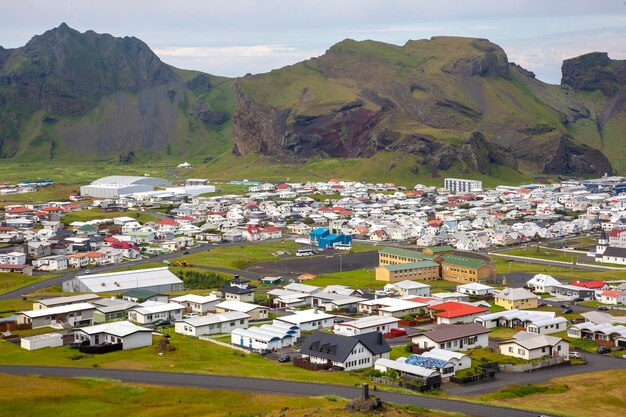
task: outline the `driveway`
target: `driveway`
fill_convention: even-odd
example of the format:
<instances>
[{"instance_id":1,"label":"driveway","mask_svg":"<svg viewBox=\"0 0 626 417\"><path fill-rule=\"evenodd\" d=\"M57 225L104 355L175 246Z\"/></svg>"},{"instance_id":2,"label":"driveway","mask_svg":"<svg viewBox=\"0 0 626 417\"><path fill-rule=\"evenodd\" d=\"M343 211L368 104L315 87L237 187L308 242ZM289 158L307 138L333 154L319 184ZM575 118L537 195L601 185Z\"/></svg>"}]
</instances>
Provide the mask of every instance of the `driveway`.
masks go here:
<instances>
[{"instance_id":1,"label":"driveway","mask_svg":"<svg viewBox=\"0 0 626 417\"><path fill-rule=\"evenodd\" d=\"M334 395L346 398L356 398L360 396L360 389L355 387L315 383L210 375L140 371L85 368L44 367L32 366L0 366L0 373L19 375L31 375L61 377L93 377L114 379L128 382L143 383L170 386L181 386L238 391L259 392L274 394L305 396L315 396ZM406 404L418 407L462 413L467 415L487 417L536 417L538 413L528 411L470 403L462 401L416 395L377 391L376 395L384 401L399 404Z\"/></svg>"},{"instance_id":2,"label":"driveway","mask_svg":"<svg viewBox=\"0 0 626 417\"><path fill-rule=\"evenodd\" d=\"M485 383L480 383L463 386L459 386L455 384L448 384L444 387L444 391L449 394L464 396L476 396L490 393L501 389L510 384L534 384L543 383L553 378L591 372L613 369L626 369L626 360L609 356L604 356L585 352L584 357L588 362L584 365L577 365L556 367L537 370L527 373L496 373L496 380Z\"/></svg>"}]
</instances>

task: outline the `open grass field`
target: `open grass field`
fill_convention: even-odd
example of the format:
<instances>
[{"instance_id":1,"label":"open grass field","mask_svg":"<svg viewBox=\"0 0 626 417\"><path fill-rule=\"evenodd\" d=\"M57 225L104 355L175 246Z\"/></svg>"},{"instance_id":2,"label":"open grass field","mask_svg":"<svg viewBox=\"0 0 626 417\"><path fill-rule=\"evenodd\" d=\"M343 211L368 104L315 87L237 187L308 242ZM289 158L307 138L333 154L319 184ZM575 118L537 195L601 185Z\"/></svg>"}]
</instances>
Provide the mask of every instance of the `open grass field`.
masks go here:
<instances>
[{"instance_id":1,"label":"open grass field","mask_svg":"<svg viewBox=\"0 0 626 417\"><path fill-rule=\"evenodd\" d=\"M40 275L33 276L15 273L2 272L4 273L0 273L0 294L1 294L31 285L43 280L51 278L57 275L52 274Z\"/></svg>"},{"instance_id":2,"label":"open grass field","mask_svg":"<svg viewBox=\"0 0 626 417\"><path fill-rule=\"evenodd\" d=\"M576 254L535 247L529 247L531 248L519 249L513 249L500 252L499 253L517 256L521 256L545 260L571 263L578 262L579 256Z\"/></svg>"},{"instance_id":3,"label":"open grass field","mask_svg":"<svg viewBox=\"0 0 626 417\"><path fill-rule=\"evenodd\" d=\"M62 217L62 221L65 225L70 224L75 221L82 221L82 222L99 219L111 219L117 217L130 217L136 219L139 223L154 222L160 221L157 217L147 213L139 211L115 212L104 213L97 209L88 209L80 211L68 213Z\"/></svg>"},{"instance_id":4,"label":"open grass field","mask_svg":"<svg viewBox=\"0 0 626 417\"><path fill-rule=\"evenodd\" d=\"M626 408L626 370L608 370L551 379L548 383L531 386L537 388L510 387L506 390L476 398L481 402L505 406L528 409L553 415L573 417L622 417Z\"/></svg>"},{"instance_id":5,"label":"open grass field","mask_svg":"<svg viewBox=\"0 0 626 417\"><path fill-rule=\"evenodd\" d=\"M297 417L308 415L318 417L334 417L346 414L344 408L348 400L334 396L318 397L303 397L208 390L196 388L184 388L125 383L114 380L91 378L66 378L28 377L3 375L0 379L0 415L20 417L32 416L69 415L76 416L111 415L153 417L232 417L236 416ZM409 417L418 415L402 408L389 406L378 415L382 417ZM445 417L462 415L419 409L419 417ZM350 413L353 417L364 417L368 414ZM18 397L11 394L17 390L21 393Z\"/></svg>"},{"instance_id":6,"label":"open grass field","mask_svg":"<svg viewBox=\"0 0 626 417\"><path fill-rule=\"evenodd\" d=\"M260 242L250 245L216 247L206 251L182 256L178 258L171 260L172 263L178 260L185 260L194 265L210 266L237 269L242 269L256 263L272 261L276 259L274 253L281 251L289 252L289 254L280 256L281 260L295 258L295 252L301 245L289 240L284 241Z\"/></svg>"},{"instance_id":7,"label":"open grass field","mask_svg":"<svg viewBox=\"0 0 626 417\"><path fill-rule=\"evenodd\" d=\"M77 185L54 184L49 186L39 188L38 191L30 193L24 193L0 196L0 206L36 202L59 201L67 201L70 194L79 192L80 187Z\"/></svg>"},{"instance_id":8,"label":"open grass field","mask_svg":"<svg viewBox=\"0 0 626 417\"><path fill-rule=\"evenodd\" d=\"M372 270L361 269L357 270L342 272L337 272L325 275L321 275L305 282L308 285L313 285L323 287L330 285L345 285L354 288L364 289L365 288L376 289L383 288L387 282L380 281L376 281L375 276L375 272Z\"/></svg>"},{"instance_id":9,"label":"open grass field","mask_svg":"<svg viewBox=\"0 0 626 417\"><path fill-rule=\"evenodd\" d=\"M7 317L12 315L19 311L28 310L32 309L32 300L28 300L24 301L21 297L16 299L12 299L0 301L0 317Z\"/></svg>"},{"instance_id":10,"label":"open grass field","mask_svg":"<svg viewBox=\"0 0 626 417\"><path fill-rule=\"evenodd\" d=\"M492 259L496 265L496 272L499 274L505 274L513 272L524 272L534 274L545 273L557 278L563 279L567 281L582 280L615 280L626 279L626 270L591 271L575 269L567 266L552 266L527 263L516 261L509 261L500 257L493 257Z\"/></svg>"},{"instance_id":11,"label":"open grass field","mask_svg":"<svg viewBox=\"0 0 626 417\"><path fill-rule=\"evenodd\" d=\"M0 341L0 363L5 364L94 367L160 371L200 373L291 380L310 381L351 385L365 381L359 374L339 371L315 372L296 367L290 363L279 363L254 354L246 355L228 348L197 339L177 334L170 330L170 342L177 349L160 357L155 346L146 347L135 349L131 352L119 351L76 360L70 359L79 353L69 347L49 348L36 351L28 351L6 341Z\"/></svg>"}]
</instances>

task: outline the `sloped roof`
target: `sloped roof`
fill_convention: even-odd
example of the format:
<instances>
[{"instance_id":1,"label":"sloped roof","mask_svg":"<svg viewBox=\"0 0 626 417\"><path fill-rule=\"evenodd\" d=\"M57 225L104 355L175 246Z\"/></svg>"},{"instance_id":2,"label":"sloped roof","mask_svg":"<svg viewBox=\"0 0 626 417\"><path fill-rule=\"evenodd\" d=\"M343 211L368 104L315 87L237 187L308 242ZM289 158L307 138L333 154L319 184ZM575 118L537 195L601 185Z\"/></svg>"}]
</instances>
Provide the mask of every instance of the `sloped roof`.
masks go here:
<instances>
[{"instance_id":1,"label":"sloped roof","mask_svg":"<svg viewBox=\"0 0 626 417\"><path fill-rule=\"evenodd\" d=\"M383 268L389 271L402 271L406 270L423 268L430 267L438 267L437 263L427 260L422 261L414 262L389 265L384 266Z\"/></svg>"},{"instance_id":2,"label":"sloped roof","mask_svg":"<svg viewBox=\"0 0 626 417\"><path fill-rule=\"evenodd\" d=\"M411 258L418 260L430 260L434 259L434 257L423 253L418 251L412 250L393 247L385 247L378 251L381 253L391 255L404 257Z\"/></svg>"},{"instance_id":3,"label":"sloped roof","mask_svg":"<svg viewBox=\"0 0 626 417\"><path fill-rule=\"evenodd\" d=\"M491 331L478 323L468 323L470 324L456 325L442 324L434 327L432 330L415 336L424 336L438 343L465 337L488 333Z\"/></svg>"},{"instance_id":4,"label":"sloped roof","mask_svg":"<svg viewBox=\"0 0 626 417\"><path fill-rule=\"evenodd\" d=\"M370 351L373 356L392 351L387 342L378 332L374 332L353 336L346 336L316 331L303 342L300 353L312 356L339 362L344 362L356 345L361 342L366 349Z\"/></svg>"},{"instance_id":5,"label":"sloped roof","mask_svg":"<svg viewBox=\"0 0 626 417\"><path fill-rule=\"evenodd\" d=\"M481 267L487 263L486 261L479 259L464 257L453 255L441 255L444 259L442 264L446 264L464 267L477 269Z\"/></svg>"}]
</instances>

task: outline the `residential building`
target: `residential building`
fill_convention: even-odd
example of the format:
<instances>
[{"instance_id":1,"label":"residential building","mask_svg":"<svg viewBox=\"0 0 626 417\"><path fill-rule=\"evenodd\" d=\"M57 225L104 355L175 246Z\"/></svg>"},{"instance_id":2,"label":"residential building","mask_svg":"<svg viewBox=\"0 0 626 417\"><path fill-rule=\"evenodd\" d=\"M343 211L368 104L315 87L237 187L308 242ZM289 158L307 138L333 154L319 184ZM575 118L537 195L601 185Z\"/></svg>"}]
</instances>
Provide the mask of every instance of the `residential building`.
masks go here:
<instances>
[{"instance_id":1,"label":"residential building","mask_svg":"<svg viewBox=\"0 0 626 417\"><path fill-rule=\"evenodd\" d=\"M607 304L611 305L626 304L626 291L620 291L606 290L599 293L597 299L600 303Z\"/></svg>"},{"instance_id":2,"label":"residential building","mask_svg":"<svg viewBox=\"0 0 626 417\"><path fill-rule=\"evenodd\" d=\"M151 301L147 301L142 303L128 312L128 316L129 320L137 323L146 324L154 323L163 320L168 320L173 321L181 319L184 307L177 303L164 303Z\"/></svg>"},{"instance_id":3,"label":"residential building","mask_svg":"<svg viewBox=\"0 0 626 417\"><path fill-rule=\"evenodd\" d=\"M89 325L93 324L93 315L96 307L89 303L82 302L74 304L62 305L54 307L27 311L23 311L17 314L17 324L31 324L33 329L42 327L65 328L83 325Z\"/></svg>"},{"instance_id":4,"label":"residential building","mask_svg":"<svg viewBox=\"0 0 626 417\"><path fill-rule=\"evenodd\" d=\"M221 302L221 298L214 294L210 294L209 296L201 296L193 294L184 295L172 298L170 301L183 305L187 311L188 308L193 313L204 315L210 312L215 312L217 304Z\"/></svg>"},{"instance_id":5,"label":"residential building","mask_svg":"<svg viewBox=\"0 0 626 417\"><path fill-rule=\"evenodd\" d=\"M376 276L376 280L383 281L395 282L413 279L426 280L435 280L439 279L439 265L435 262L427 260L422 260L422 261L406 263L393 264L377 267L375 270Z\"/></svg>"},{"instance_id":6,"label":"residential building","mask_svg":"<svg viewBox=\"0 0 626 417\"><path fill-rule=\"evenodd\" d=\"M481 259L471 258L453 255L443 255L443 260L441 263L441 277L443 280L455 282L463 284L472 282L477 283L483 283L495 279L495 264Z\"/></svg>"},{"instance_id":7,"label":"residential building","mask_svg":"<svg viewBox=\"0 0 626 417\"><path fill-rule=\"evenodd\" d=\"M284 327L264 324L258 327L238 328L231 332L231 344L252 349L265 349L272 350L295 345L297 337L296 331L288 327Z\"/></svg>"},{"instance_id":8,"label":"residential building","mask_svg":"<svg viewBox=\"0 0 626 417\"><path fill-rule=\"evenodd\" d=\"M528 360L538 359L544 357L552 357L559 356L565 359L569 357L569 343L562 338L545 335L540 335L522 331L514 335L512 339L507 341L501 342L498 347L501 354L507 356Z\"/></svg>"},{"instance_id":9,"label":"residential building","mask_svg":"<svg viewBox=\"0 0 626 417\"><path fill-rule=\"evenodd\" d=\"M488 334L491 331L477 323L456 325L448 324L442 324L435 326L432 330L412 336L412 343L422 349L437 348L458 351L463 351L479 347L484 347L488 346L489 339Z\"/></svg>"},{"instance_id":10,"label":"residential building","mask_svg":"<svg viewBox=\"0 0 626 417\"><path fill-rule=\"evenodd\" d=\"M81 343L87 342L89 346L96 346L121 344L121 349L124 350L148 346L152 346L152 330L147 328L141 327L127 321L121 321L117 322L101 324L83 327L74 330L74 342Z\"/></svg>"},{"instance_id":11,"label":"residential building","mask_svg":"<svg viewBox=\"0 0 626 417\"><path fill-rule=\"evenodd\" d=\"M538 274L534 276L534 277L527 281L526 285L535 293L552 293L553 286L561 285L561 282L550 276L545 274Z\"/></svg>"},{"instance_id":12,"label":"residential building","mask_svg":"<svg viewBox=\"0 0 626 417\"><path fill-rule=\"evenodd\" d=\"M67 296L48 298L41 299L33 302L33 310L43 309L67 305L74 304L91 302L90 303L101 298L95 294L82 294L74 296Z\"/></svg>"},{"instance_id":13,"label":"residential building","mask_svg":"<svg viewBox=\"0 0 626 417\"><path fill-rule=\"evenodd\" d=\"M508 310L515 310L538 308L538 301L540 297L529 291L524 288L506 288L501 291L495 291L494 296L495 304Z\"/></svg>"},{"instance_id":14,"label":"residential building","mask_svg":"<svg viewBox=\"0 0 626 417\"><path fill-rule=\"evenodd\" d=\"M374 332L380 332L384 334L388 333L393 329L397 329L399 328L398 324L400 319L394 317L376 316L366 316L355 320L338 323L333 326L333 333L347 336L351 336Z\"/></svg>"},{"instance_id":15,"label":"residential building","mask_svg":"<svg viewBox=\"0 0 626 417\"><path fill-rule=\"evenodd\" d=\"M304 310L296 311L293 315L281 316L274 319L273 324L280 322L299 327L303 331L315 331L313 330L332 328L335 316L333 315L322 312L317 309L310 309L308 310Z\"/></svg>"},{"instance_id":16,"label":"residential building","mask_svg":"<svg viewBox=\"0 0 626 417\"><path fill-rule=\"evenodd\" d=\"M243 329L248 328L250 316L244 313L238 312L227 312L216 314L210 314L198 317L182 319L175 323L175 332L181 334L197 337L207 335L229 333L236 329Z\"/></svg>"},{"instance_id":17,"label":"residential building","mask_svg":"<svg viewBox=\"0 0 626 417\"><path fill-rule=\"evenodd\" d=\"M90 302L96 307L93 318L95 323L102 323L119 320L125 320L128 316L128 311L138 306L137 302L128 301L123 299L111 298L104 298Z\"/></svg>"},{"instance_id":18,"label":"residential building","mask_svg":"<svg viewBox=\"0 0 626 417\"><path fill-rule=\"evenodd\" d=\"M228 301L223 301L215 305L216 312L220 313L232 311L236 311L248 314L250 316L250 320L266 320L269 316L269 312L268 307L255 304L236 301L230 300L226 300Z\"/></svg>"},{"instance_id":19,"label":"residential building","mask_svg":"<svg viewBox=\"0 0 626 417\"><path fill-rule=\"evenodd\" d=\"M457 285L456 291L461 293L473 296L489 296L494 294L495 288L491 286L473 282L468 284Z\"/></svg>"},{"instance_id":20,"label":"residential building","mask_svg":"<svg viewBox=\"0 0 626 417\"><path fill-rule=\"evenodd\" d=\"M465 179L451 178L444 178L444 188L449 191L454 193L458 193L462 192L465 193L469 193L474 191L478 191L482 190L482 181L476 180Z\"/></svg>"},{"instance_id":21,"label":"residential building","mask_svg":"<svg viewBox=\"0 0 626 417\"><path fill-rule=\"evenodd\" d=\"M435 318L438 324L451 324L470 323L474 322L474 319L485 313L490 312L488 308L452 301L445 302L431 305L427 307L431 312L431 316Z\"/></svg>"},{"instance_id":22,"label":"residential building","mask_svg":"<svg viewBox=\"0 0 626 417\"><path fill-rule=\"evenodd\" d=\"M222 287L220 290L222 296L225 300L229 300L243 302L254 302L255 286L249 284L249 280L238 277L240 276L235 276L233 280L230 281L228 286Z\"/></svg>"}]
</instances>

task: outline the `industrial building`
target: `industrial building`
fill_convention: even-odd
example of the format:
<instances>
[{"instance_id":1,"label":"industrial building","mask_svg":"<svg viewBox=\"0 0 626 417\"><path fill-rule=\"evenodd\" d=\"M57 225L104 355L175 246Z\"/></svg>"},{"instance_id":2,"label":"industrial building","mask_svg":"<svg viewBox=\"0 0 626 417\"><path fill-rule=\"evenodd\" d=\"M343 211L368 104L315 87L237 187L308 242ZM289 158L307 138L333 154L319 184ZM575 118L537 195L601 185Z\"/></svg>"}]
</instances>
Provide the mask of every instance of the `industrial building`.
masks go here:
<instances>
[{"instance_id":1,"label":"industrial building","mask_svg":"<svg viewBox=\"0 0 626 417\"><path fill-rule=\"evenodd\" d=\"M165 267L147 269L88 275L81 275L67 281L63 282L63 292L97 293L108 292L123 292L132 289L138 289L156 292L174 292L183 290L183 282Z\"/></svg>"},{"instance_id":2,"label":"industrial building","mask_svg":"<svg viewBox=\"0 0 626 417\"><path fill-rule=\"evenodd\" d=\"M99 198L119 198L120 195L130 194L138 192L153 191L155 187L169 186L171 183L164 179L155 177L137 176L107 176L94 181L90 185L81 186L81 195Z\"/></svg>"}]
</instances>

